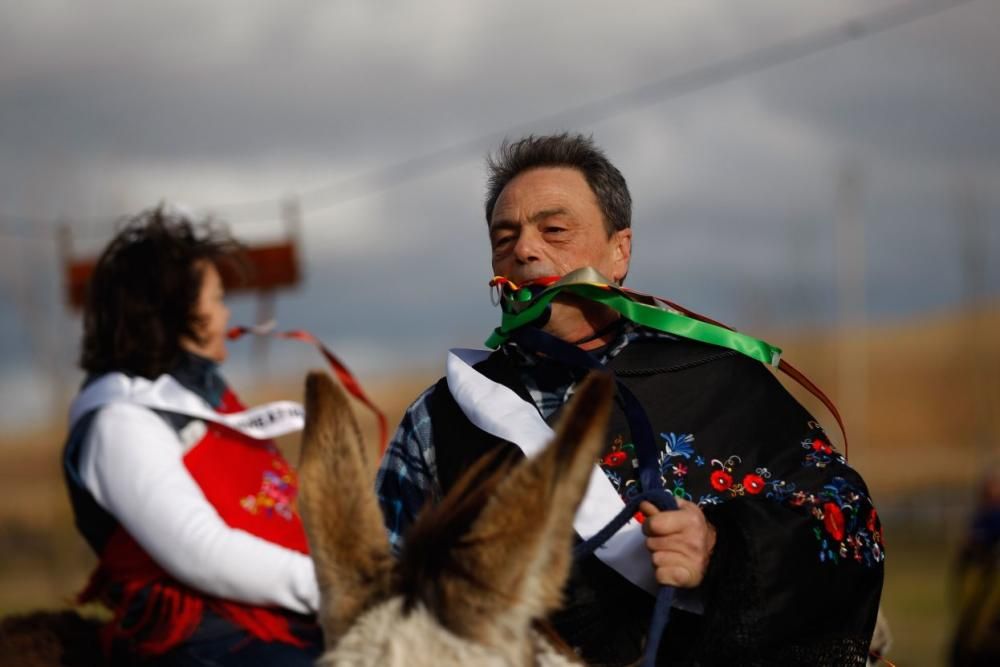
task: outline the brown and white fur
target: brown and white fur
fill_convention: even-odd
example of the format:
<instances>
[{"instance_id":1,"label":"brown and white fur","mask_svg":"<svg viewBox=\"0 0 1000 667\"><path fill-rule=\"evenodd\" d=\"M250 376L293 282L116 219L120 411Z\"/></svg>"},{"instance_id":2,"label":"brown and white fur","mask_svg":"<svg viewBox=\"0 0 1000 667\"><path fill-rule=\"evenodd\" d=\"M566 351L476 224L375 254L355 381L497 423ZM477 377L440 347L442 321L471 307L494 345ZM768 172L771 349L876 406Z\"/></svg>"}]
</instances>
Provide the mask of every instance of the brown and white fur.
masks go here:
<instances>
[{"instance_id":1,"label":"brown and white fur","mask_svg":"<svg viewBox=\"0 0 1000 667\"><path fill-rule=\"evenodd\" d=\"M607 377L592 375L577 391L552 443L536 458L511 465L497 459L476 465L446 498L421 514L408 534L406 544L398 560L391 555L373 485L377 457L363 443L345 394L326 374L312 372L306 382L306 420L300 469L300 505L315 565L322 598L320 617L328 648L318 664L324 666L571 665L578 661L547 638L537 624L561 605L561 592L571 565L572 521L601 447L611 403L612 383Z\"/></svg>"}]
</instances>

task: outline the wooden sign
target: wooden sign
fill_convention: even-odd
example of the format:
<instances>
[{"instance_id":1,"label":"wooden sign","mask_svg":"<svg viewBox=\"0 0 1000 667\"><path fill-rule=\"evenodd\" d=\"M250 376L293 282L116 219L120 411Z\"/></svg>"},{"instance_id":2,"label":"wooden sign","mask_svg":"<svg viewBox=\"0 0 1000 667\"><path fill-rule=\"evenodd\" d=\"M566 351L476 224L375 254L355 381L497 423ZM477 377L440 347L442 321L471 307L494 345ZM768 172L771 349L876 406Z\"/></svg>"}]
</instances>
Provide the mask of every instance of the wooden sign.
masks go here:
<instances>
[{"instance_id":1,"label":"wooden sign","mask_svg":"<svg viewBox=\"0 0 1000 667\"><path fill-rule=\"evenodd\" d=\"M301 279L296 243L292 240L278 243L245 246L241 262L221 262L219 268L227 292L268 292L281 288L297 285ZM96 265L96 258L78 258L64 257L65 296L68 306L74 310L82 309L86 299L87 285Z\"/></svg>"}]
</instances>

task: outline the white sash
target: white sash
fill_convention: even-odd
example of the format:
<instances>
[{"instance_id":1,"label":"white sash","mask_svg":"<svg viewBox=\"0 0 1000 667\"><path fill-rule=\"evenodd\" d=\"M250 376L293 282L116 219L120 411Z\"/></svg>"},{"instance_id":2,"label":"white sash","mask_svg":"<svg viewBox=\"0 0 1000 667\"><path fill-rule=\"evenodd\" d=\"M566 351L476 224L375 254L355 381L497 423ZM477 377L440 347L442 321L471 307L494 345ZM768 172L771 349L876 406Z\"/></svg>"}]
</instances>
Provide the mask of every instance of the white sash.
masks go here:
<instances>
[{"instance_id":1,"label":"white sash","mask_svg":"<svg viewBox=\"0 0 1000 667\"><path fill-rule=\"evenodd\" d=\"M301 404L291 401L278 401L257 406L238 413L221 414L212 409L206 401L180 384L172 376L165 374L152 381L115 372L106 374L89 384L74 400L70 408L70 428L85 414L111 403L121 402L188 416L223 425L254 439L264 440L302 430L304 423L304 409Z\"/></svg>"},{"instance_id":2,"label":"white sash","mask_svg":"<svg viewBox=\"0 0 1000 667\"><path fill-rule=\"evenodd\" d=\"M541 417L535 406L522 400L514 391L487 378L473 368L473 364L486 358L489 353L483 350L455 349L449 351L447 363L447 380L452 395L463 412L475 426L486 432L515 444L530 458L539 453L554 437L554 431ZM638 587L654 594L659 590L639 522L633 518L594 552L596 556ZM587 490L574 519L574 529L584 539L590 538L611 521L624 507L624 503L602 470L595 465L590 478Z\"/></svg>"}]
</instances>

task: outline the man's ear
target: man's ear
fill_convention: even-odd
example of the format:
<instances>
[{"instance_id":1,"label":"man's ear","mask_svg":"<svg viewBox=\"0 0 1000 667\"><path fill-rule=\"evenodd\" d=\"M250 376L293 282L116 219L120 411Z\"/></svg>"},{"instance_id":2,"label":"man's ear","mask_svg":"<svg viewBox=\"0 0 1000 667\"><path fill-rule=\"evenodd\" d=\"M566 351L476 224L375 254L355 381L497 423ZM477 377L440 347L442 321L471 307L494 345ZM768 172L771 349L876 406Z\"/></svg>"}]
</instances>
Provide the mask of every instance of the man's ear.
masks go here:
<instances>
[{"instance_id":1,"label":"man's ear","mask_svg":"<svg viewBox=\"0 0 1000 667\"><path fill-rule=\"evenodd\" d=\"M614 274L612 278L617 284L622 284L628 272L631 258L632 236L632 232L631 228L626 228L621 230L617 230L612 237L614 260Z\"/></svg>"}]
</instances>

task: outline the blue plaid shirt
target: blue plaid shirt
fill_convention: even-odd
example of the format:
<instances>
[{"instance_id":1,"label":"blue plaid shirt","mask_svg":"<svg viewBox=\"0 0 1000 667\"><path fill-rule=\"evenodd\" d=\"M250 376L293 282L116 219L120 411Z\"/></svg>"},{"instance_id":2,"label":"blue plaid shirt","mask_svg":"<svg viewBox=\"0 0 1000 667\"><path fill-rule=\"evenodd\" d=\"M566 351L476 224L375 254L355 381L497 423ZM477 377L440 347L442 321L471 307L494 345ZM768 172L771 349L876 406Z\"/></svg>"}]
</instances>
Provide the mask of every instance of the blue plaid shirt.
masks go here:
<instances>
[{"instance_id":1,"label":"blue plaid shirt","mask_svg":"<svg viewBox=\"0 0 1000 667\"><path fill-rule=\"evenodd\" d=\"M401 549L403 536L426 501L437 502L443 496L437 472L429 406L432 387L424 391L408 408L382 460L376 479L376 488L391 546L396 553ZM570 373L554 374L537 372L539 361L537 357L519 348L516 343L508 342L501 349L521 372L520 378L542 417L547 419L572 396L576 384ZM622 324L615 339L597 355L605 364L633 341L652 338L673 339L670 335L638 326L626 320L621 320Z\"/></svg>"}]
</instances>

